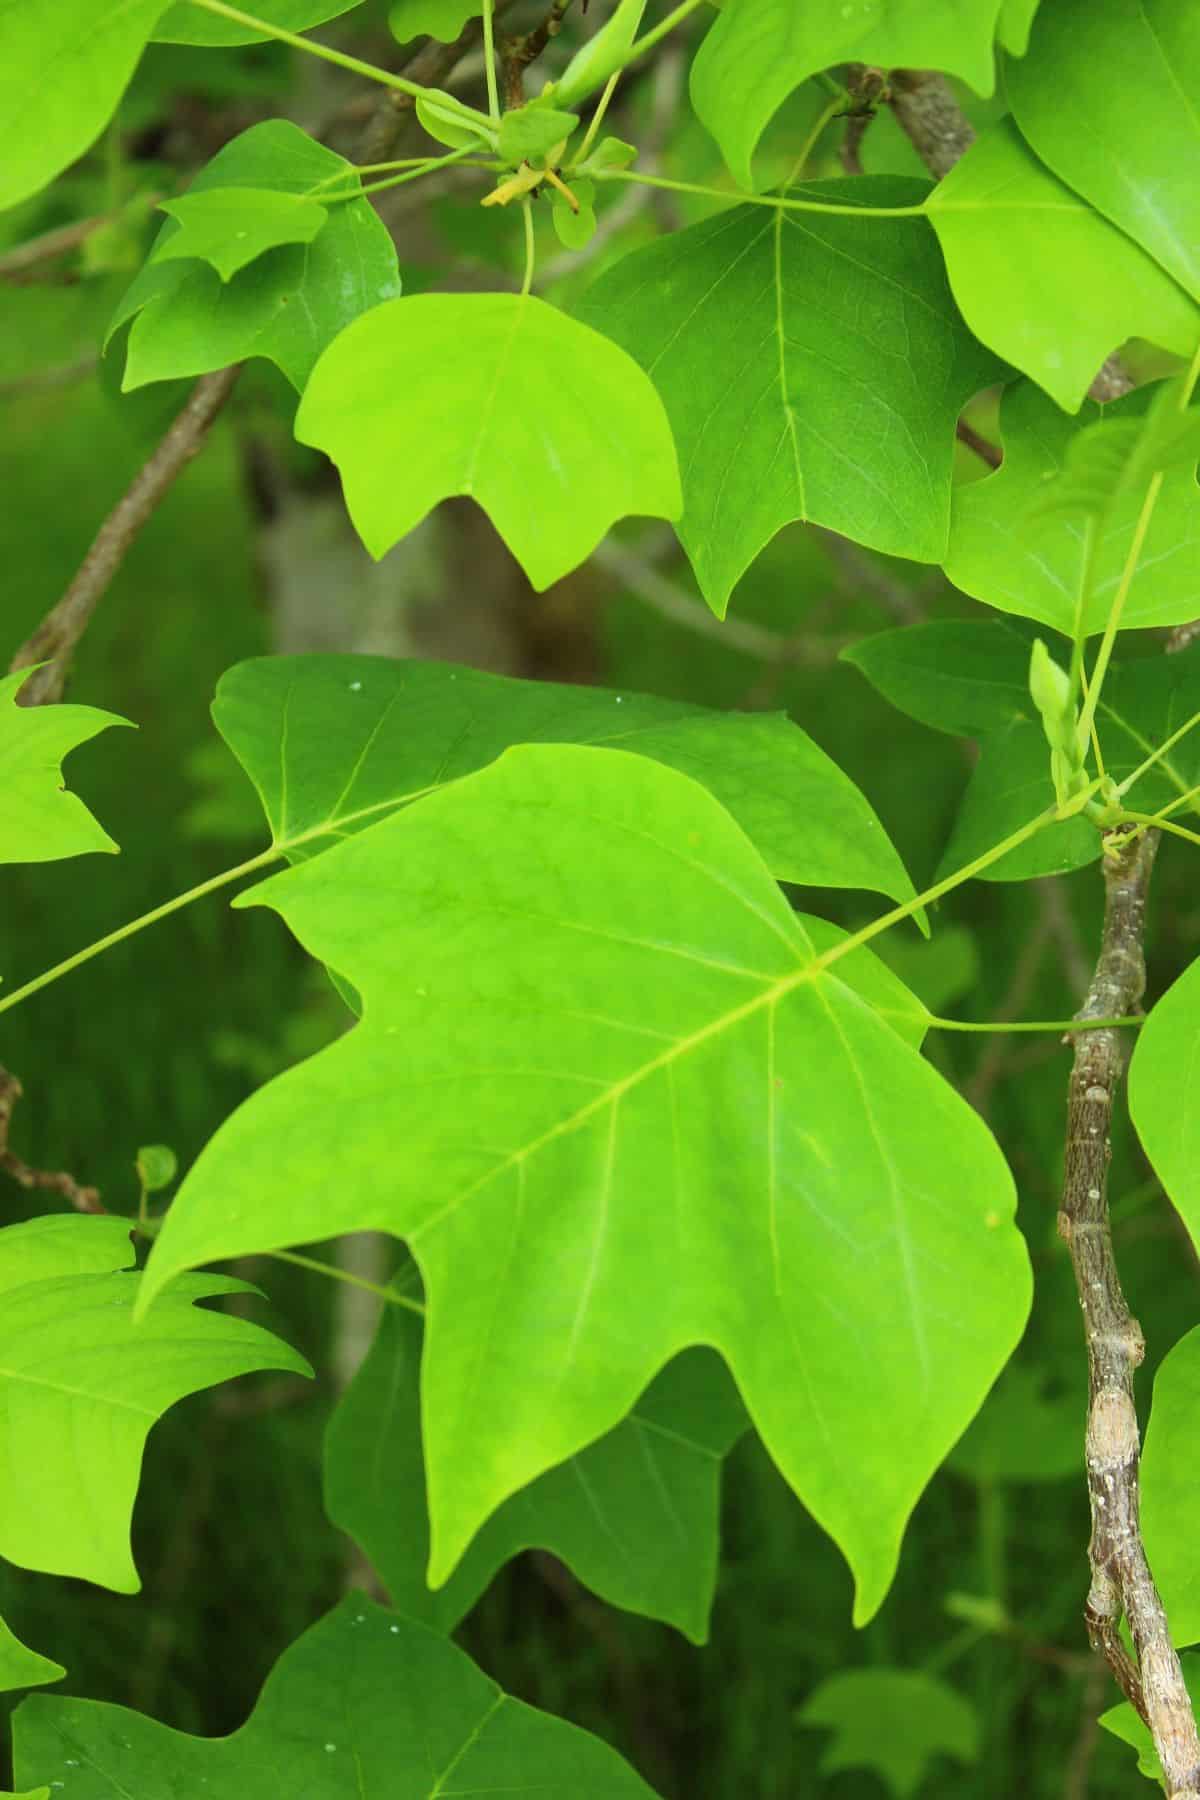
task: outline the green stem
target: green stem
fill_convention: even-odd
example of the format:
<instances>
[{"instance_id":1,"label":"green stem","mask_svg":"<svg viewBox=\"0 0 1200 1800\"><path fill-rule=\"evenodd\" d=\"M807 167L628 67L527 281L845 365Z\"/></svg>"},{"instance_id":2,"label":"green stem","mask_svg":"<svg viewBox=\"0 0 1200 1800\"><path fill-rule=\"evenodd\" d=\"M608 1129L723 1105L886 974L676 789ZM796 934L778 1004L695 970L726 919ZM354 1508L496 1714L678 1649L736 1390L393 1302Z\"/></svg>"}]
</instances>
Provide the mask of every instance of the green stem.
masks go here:
<instances>
[{"instance_id":1,"label":"green stem","mask_svg":"<svg viewBox=\"0 0 1200 1800\"><path fill-rule=\"evenodd\" d=\"M274 1250L260 1253L274 1260L278 1260L325 1276L371 1293L389 1303L412 1311L423 1317L425 1310L424 1305L390 1286L382 1285L331 1264L292 1251Z\"/></svg>"},{"instance_id":2,"label":"green stem","mask_svg":"<svg viewBox=\"0 0 1200 1800\"><path fill-rule=\"evenodd\" d=\"M573 166L584 161L594 141L620 78L621 71L619 70L609 77L586 130L584 138L578 150L571 159Z\"/></svg>"},{"instance_id":3,"label":"green stem","mask_svg":"<svg viewBox=\"0 0 1200 1800\"><path fill-rule=\"evenodd\" d=\"M500 121L500 110L495 57L493 9L493 0L483 0L482 18L485 70L490 118L494 125Z\"/></svg>"},{"instance_id":4,"label":"green stem","mask_svg":"<svg viewBox=\"0 0 1200 1800\"><path fill-rule=\"evenodd\" d=\"M888 929L955 889L1046 828L1080 812L1101 785L1098 777L1062 806L1050 806L1005 839L911 900L896 907L816 957L810 967L817 970L826 968Z\"/></svg>"},{"instance_id":5,"label":"green stem","mask_svg":"<svg viewBox=\"0 0 1200 1800\"><path fill-rule=\"evenodd\" d=\"M1156 816L1160 823L1182 807L1194 800L1200 793L1200 783L1182 793L1159 812Z\"/></svg>"},{"instance_id":6,"label":"green stem","mask_svg":"<svg viewBox=\"0 0 1200 1800\"><path fill-rule=\"evenodd\" d=\"M1143 1016L1122 1016L1118 1017L1037 1021L999 1022L951 1020L927 1013L925 1023L933 1029L983 1033L1038 1032L1075 1032L1122 1027L1140 1027L1144 1022Z\"/></svg>"},{"instance_id":7,"label":"green stem","mask_svg":"<svg viewBox=\"0 0 1200 1800\"><path fill-rule=\"evenodd\" d=\"M522 202L522 209L524 226L525 258L524 278L520 292L522 298L527 297L531 291L535 269L535 236L530 198L526 195Z\"/></svg>"},{"instance_id":8,"label":"green stem","mask_svg":"<svg viewBox=\"0 0 1200 1800\"><path fill-rule=\"evenodd\" d=\"M1150 815L1138 812L1125 811L1122 816L1122 822L1127 821L1150 828L1160 829L1193 843L1200 844L1200 835L1176 824L1164 815Z\"/></svg>"},{"instance_id":9,"label":"green stem","mask_svg":"<svg viewBox=\"0 0 1200 1800\"><path fill-rule=\"evenodd\" d=\"M628 170L596 170L591 172L595 179L603 181L626 181L670 191L686 193L721 200L730 205L751 204L780 209L828 215L896 219L926 217L926 208L922 205L892 208L883 208L802 200L730 190L663 177L655 177Z\"/></svg>"},{"instance_id":10,"label":"green stem","mask_svg":"<svg viewBox=\"0 0 1200 1800\"><path fill-rule=\"evenodd\" d=\"M1117 793L1122 796L1156 763L1166 756L1178 741L1193 729L1200 721L1200 713L1196 713L1160 745L1128 776L1117 786ZM1174 810L1191 794L1199 790L1193 788L1174 801L1168 810Z\"/></svg>"},{"instance_id":11,"label":"green stem","mask_svg":"<svg viewBox=\"0 0 1200 1800\"><path fill-rule=\"evenodd\" d=\"M622 69L629 67L632 63L659 42L702 5L707 0L681 0L681 4L677 5L659 24L632 45L622 65Z\"/></svg>"},{"instance_id":12,"label":"green stem","mask_svg":"<svg viewBox=\"0 0 1200 1800\"><path fill-rule=\"evenodd\" d=\"M1087 696L1079 719L1087 737L1091 737L1096 709L1107 672L1113 647L1130 588L1137 568L1144 542L1164 479L1163 471L1157 470L1150 479L1125 561L1117 591L1110 609L1101 644L1092 672Z\"/></svg>"},{"instance_id":13,"label":"green stem","mask_svg":"<svg viewBox=\"0 0 1200 1800\"><path fill-rule=\"evenodd\" d=\"M4 1012L111 947L202 897L279 860L282 852L273 846L258 855L205 881L122 926L0 999L0 1012Z\"/></svg>"},{"instance_id":14,"label":"green stem","mask_svg":"<svg viewBox=\"0 0 1200 1800\"><path fill-rule=\"evenodd\" d=\"M212 14L298 49L372 81L397 89L417 99L438 97L434 91L358 59L272 24L220 0L187 0L193 5ZM491 129L491 121L476 109L464 106L463 110L474 115L480 123Z\"/></svg>"},{"instance_id":15,"label":"green stem","mask_svg":"<svg viewBox=\"0 0 1200 1800\"><path fill-rule=\"evenodd\" d=\"M421 178L430 173L453 164L490 169L495 165L490 161L466 163L465 159L471 154L469 147L462 147L442 156L425 160L422 166L362 186L357 193L341 197L352 198L376 194Z\"/></svg>"}]
</instances>

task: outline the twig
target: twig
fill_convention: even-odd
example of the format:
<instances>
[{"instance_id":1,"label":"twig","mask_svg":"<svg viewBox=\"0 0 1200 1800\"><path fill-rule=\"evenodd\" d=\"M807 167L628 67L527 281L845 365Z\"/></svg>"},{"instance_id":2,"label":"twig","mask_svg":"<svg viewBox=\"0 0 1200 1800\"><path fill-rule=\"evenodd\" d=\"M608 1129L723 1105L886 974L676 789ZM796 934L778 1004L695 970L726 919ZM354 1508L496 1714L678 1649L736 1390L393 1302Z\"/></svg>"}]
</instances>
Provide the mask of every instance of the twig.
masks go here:
<instances>
[{"instance_id":1,"label":"twig","mask_svg":"<svg viewBox=\"0 0 1200 1800\"><path fill-rule=\"evenodd\" d=\"M92 353L71 362L33 369L19 376L0 380L0 398L7 398L28 392L53 390L74 385L95 372L99 364L99 354Z\"/></svg>"},{"instance_id":2,"label":"twig","mask_svg":"<svg viewBox=\"0 0 1200 1800\"><path fill-rule=\"evenodd\" d=\"M0 1168L26 1189L39 1188L58 1192L80 1212L99 1213L104 1211L98 1189L78 1183L71 1175L63 1171L46 1171L33 1168L16 1155L7 1145L13 1110L23 1091L19 1078L0 1067Z\"/></svg>"},{"instance_id":3,"label":"twig","mask_svg":"<svg viewBox=\"0 0 1200 1800\"><path fill-rule=\"evenodd\" d=\"M1200 1800L1200 1739L1165 1614L1140 1537L1138 1480L1140 1444L1134 1400L1134 1373L1144 1356L1144 1339L1123 1295L1113 1254L1106 1192L1113 1098L1124 1069L1125 1047L1120 1032L1099 1028L1076 1035L1069 1091L1064 1188L1058 1228L1069 1246L1083 1315L1089 1365L1089 1401L1086 1454L1092 1528L1089 1550L1091 1582L1084 1612L1089 1638L1152 1733L1171 1800ZM1137 1010L1145 989L1144 912L1159 834L1148 831L1127 842L1106 841L1103 861L1106 901L1101 948L1079 1019L1113 1016ZM1135 1667L1117 1629L1124 1613L1138 1654Z\"/></svg>"},{"instance_id":4,"label":"twig","mask_svg":"<svg viewBox=\"0 0 1200 1800\"><path fill-rule=\"evenodd\" d=\"M847 127L838 153L844 174L855 176L863 174L860 150L863 138L876 113L876 103L885 97L887 83L884 70L870 65L850 64L846 72L847 87L853 103L846 113Z\"/></svg>"},{"instance_id":5,"label":"twig","mask_svg":"<svg viewBox=\"0 0 1200 1800\"><path fill-rule=\"evenodd\" d=\"M960 418L956 424L956 437L993 470L1000 467L1002 460L1002 453L1000 449L985 438L964 420Z\"/></svg>"},{"instance_id":6,"label":"twig","mask_svg":"<svg viewBox=\"0 0 1200 1800\"><path fill-rule=\"evenodd\" d=\"M976 133L958 105L945 79L934 71L897 69L891 72L887 98L897 119L930 173L938 180L947 174L974 140Z\"/></svg>"},{"instance_id":7,"label":"twig","mask_svg":"<svg viewBox=\"0 0 1200 1800\"><path fill-rule=\"evenodd\" d=\"M508 108L519 108L524 102L523 73L544 51L551 38L558 34L571 0L551 0L548 13L533 30L521 36L505 39L501 46L501 58L505 83L505 103Z\"/></svg>"},{"instance_id":8,"label":"twig","mask_svg":"<svg viewBox=\"0 0 1200 1800\"><path fill-rule=\"evenodd\" d=\"M103 524L66 592L12 658L11 671L43 662L20 691L21 705L43 704L61 699L70 655L80 640L97 605L110 584L135 539L189 460L197 454L232 390L240 371L240 364L200 378L186 404Z\"/></svg>"},{"instance_id":9,"label":"twig","mask_svg":"<svg viewBox=\"0 0 1200 1800\"><path fill-rule=\"evenodd\" d=\"M111 215L97 215L59 227L13 247L0 255L0 279L19 280L25 277L29 271L44 262L66 254L80 245L96 230L111 222Z\"/></svg>"},{"instance_id":10,"label":"twig","mask_svg":"<svg viewBox=\"0 0 1200 1800\"><path fill-rule=\"evenodd\" d=\"M825 639L819 646L800 637L775 632L749 621L728 617L719 620L701 601L692 599L684 589L624 547L605 541L592 553L592 561L616 577L642 601L665 618L699 634L714 638L729 648L770 663L792 663L824 668L832 665L849 638Z\"/></svg>"}]
</instances>

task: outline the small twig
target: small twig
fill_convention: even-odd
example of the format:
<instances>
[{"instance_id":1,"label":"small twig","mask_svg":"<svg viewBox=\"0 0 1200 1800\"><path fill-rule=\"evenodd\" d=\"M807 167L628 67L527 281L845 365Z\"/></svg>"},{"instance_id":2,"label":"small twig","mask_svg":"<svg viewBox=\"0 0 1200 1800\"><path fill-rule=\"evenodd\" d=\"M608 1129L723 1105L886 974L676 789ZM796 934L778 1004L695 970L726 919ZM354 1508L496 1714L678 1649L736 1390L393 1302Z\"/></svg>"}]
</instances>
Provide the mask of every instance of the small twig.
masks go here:
<instances>
[{"instance_id":1,"label":"small twig","mask_svg":"<svg viewBox=\"0 0 1200 1800\"><path fill-rule=\"evenodd\" d=\"M9 1149L8 1140L14 1106L24 1091L19 1079L0 1067L0 1168L25 1189L39 1188L58 1192L80 1212L99 1213L104 1211L98 1189L78 1183L71 1175L63 1171L46 1171L33 1168Z\"/></svg>"},{"instance_id":2,"label":"small twig","mask_svg":"<svg viewBox=\"0 0 1200 1800\"><path fill-rule=\"evenodd\" d=\"M1086 1456L1092 1527L1089 1555L1091 1582L1084 1612L1089 1638L1152 1733L1171 1800L1200 1800L1200 1739L1165 1613L1141 1542L1138 1486L1140 1443L1134 1399L1134 1373L1144 1357L1144 1339L1123 1295L1113 1253L1106 1191L1114 1094L1124 1072L1125 1046L1121 1032L1097 1028L1074 1036L1074 1065L1070 1080L1063 1198L1058 1227L1070 1249L1084 1322L1090 1370ZM1101 948L1079 1019L1110 1017L1136 1011L1145 991L1144 913L1159 834L1150 831L1131 839L1106 841L1103 861L1106 901ZM1127 1618L1137 1654L1136 1667L1118 1634L1122 1614Z\"/></svg>"},{"instance_id":3,"label":"small twig","mask_svg":"<svg viewBox=\"0 0 1200 1800\"><path fill-rule=\"evenodd\" d=\"M551 0L549 11L540 23L531 31L523 35L505 39L501 46L501 56L505 85L505 102L507 109L519 108L525 100L523 83L524 71L538 59L551 39L560 32L562 20L570 5L570 0Z\"/></svg>"},{"instance_id":4,"label":"small twig","mask_svg":"<svg viewBox=\"0 0 1200 1800\"><path fill-rule=\"evenodd\" d=\"M95 372L99 364L99 354L93 353L71 362L32 369L22 375L0 380L0 398L7 398L29 392L53 390L74 385Z\"/></svg>"},{"instance_id":5,"label":"small twig","mask_svg":"<svg viewBox=\"0 0 1200 1800\"><path fill-rule=\"evenodd\" d=\"M861 144L866 132L876 113L877 103L885 98L887 83L884 70L871 65L850 64L845 72L852 106L846 111L847 127L838 153L844 173L851 176L862 175Z\"/></svg>"},{"instance_id":6,"label":"small twig","mask_svg":"<svg viewBox=\"0 0 1200 1800\"><path fill-rule=\"evenodd\" d=\"M891 72L887 98L897 119L930 173L937 179L947 174L974 140L975 132L956 101L944 77L934 71L897 69Z\"/></svg>"},{"instance_id":7,"label":"small twig","mask_svg":"<svg viewBox=\"0 0 1200 1800\"><path fill-rule=\"evenodd\" d=\"M66 254L78 247L95 231L111 222L111 215L104 214L91 217L62 226L19 244L0 254L0 280L22 280L29 271L44 262Z\"/></svg>"},{"instance_id":8,"label":"small twig","mask_svg":"<svg viewBox=\"0 0 1200 1800\"><path fill-rule=\"evenodd\" d=\"M956 425L956 437L993 470L999 468L1003 459L1001 449L985 438L964 420L960 419Z\"/></svg>"},{"instance_id":9,"label":"small twig","mask_svg":"<svg viewBox=\"0 0 1200 1800\"><path fill-rule=\"evenodd\" d=\"M67 591L13 656L11 671L43 662L22 688L19 703L32 706L61 699L69 660L102 597L141 530L190 459L198 453L241 372L238 364L199 379L184 407L102 525Z\"/></svg>"}]
</instances>

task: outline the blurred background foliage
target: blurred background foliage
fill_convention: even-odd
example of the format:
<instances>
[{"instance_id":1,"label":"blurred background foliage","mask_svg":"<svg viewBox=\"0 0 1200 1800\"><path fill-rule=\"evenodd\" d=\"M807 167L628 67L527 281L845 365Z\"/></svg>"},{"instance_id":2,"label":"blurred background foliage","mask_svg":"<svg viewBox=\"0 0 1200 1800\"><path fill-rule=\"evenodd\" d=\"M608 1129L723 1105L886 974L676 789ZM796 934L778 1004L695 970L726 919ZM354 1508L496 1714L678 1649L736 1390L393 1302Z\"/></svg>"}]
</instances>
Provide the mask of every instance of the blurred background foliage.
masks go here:
<instances>
[{"instance_id":1,"label":"blurred background foliage","mask_svg":"<svg viewBox=\"0 0 1200 1800\"><path fill-rule=\"evenodd\" d=\"M670 531L627 523L575 576L535 596L480 513L449 503L377 567L351 536L330 469L291 440L291 391L260 363L131 553L81 646L69 697L127 715L140 730L108 734L73 755L69 779L122 846L122 855L6 871L0 895L3 980L16 983L262 844L256 804L206 718L214 681L234 661L273 650L350 649L442 658L527 676L625 687L722 707L785 709L864 787L921 886L933 878L974 752L890 711L838 651L883 628L978 611L934 570L889 561L813 528L784 530L745 577L723 627L704 609ZM722 1569L708 1646L601 1604L552 1558L531 1552L507 1568L460 1629L460 1640L508 1690L609 1738L669 1800L851 1800L884 1794L1101 1797L1128 1791L1133 1761L1093 1720L1114 1697L1087 1653L1082 1624L1088 1520L1081 1456L1086 1371L1069 1260L1055 1233L1068 1055L1056 1038L939 1035L928 1052L987 1117L1015 1170L1039 1291L1025 1346L914 1515L893 1594L869 1629L852 1630L847 1569L750 1436L727 1460ZM321 1435L366 1322L318 1277L265 1261L249 1271L270 1297L256 1309L323 1371L315 1386L260 1378L181 1403L152 1435L134 1529L144 1593L132 1598L7 1570L0 1579L0 1610L24 1639L68 1665L67 1691L129 1704L184 1729L216 1735L237 1726L279 1652L353 1581L371 1578L321 1512ZM120 395L121 348L98 355L107 319L156 228L154 208L240 129L279 113L359 157L375 94L275 44L235 51L152 48L103 143L49 191L0 219L0 249L81 218L108 217L68 255L0 286L0 557L7 656L61 593L96 529L182 401L187 384ZM137 1146L169 1143L184 1164L252 1087L345 1028L342 1004L267 911L231 912L219 895L116 948L5 1019L2 1058L26 1086L12 1142L29 1161L98 1185L110 1210L135 1210ZM906 928L881 950L934 1008L966 1018L1062 1017L1079 1003L1097 940L1101 887L1094 868L1051 883L969 885L936 909L932 943ZM520 221L475 205L467 171L381 197L408 289L516 285ZM1196 1270L1183 1233L1126 1131L1114 1149L1117 1255L1150 1343L1142 1399L1155 1363L1194 1320ZM641 167L726 187L718 152L687 106L685 51L674 41L623 85L611 126L644 147ZM585 251L563 250L544 205L538 211L540 292L571 299L613 258L721 203L636 189L610 203ZM1200 908L1171 841L1163 845L1150 924L1152 996L1198 951ZM781 111L761 151L764 181L792 167L828 95L810 83ZM383 4L371 0L317 35L361 55L402 67ZM885 112L861 140L866 171L921 173L913 151ZM533 92L597 23L573 12L529 81ZM852 927L872 915L870 897L806 892L802 904ZM846 123L834 120L811 146L809 173L837 173ZM469 48L450 84L476 100L483 64ZM46 1209L9 1184L0 1198L6 1222ZM539 10L521 0L505 23L529 25ZM981 397L970 417L986 431L995 397ZM960 445L962 480L987 469Z\"/></svg>"}]
</instances>

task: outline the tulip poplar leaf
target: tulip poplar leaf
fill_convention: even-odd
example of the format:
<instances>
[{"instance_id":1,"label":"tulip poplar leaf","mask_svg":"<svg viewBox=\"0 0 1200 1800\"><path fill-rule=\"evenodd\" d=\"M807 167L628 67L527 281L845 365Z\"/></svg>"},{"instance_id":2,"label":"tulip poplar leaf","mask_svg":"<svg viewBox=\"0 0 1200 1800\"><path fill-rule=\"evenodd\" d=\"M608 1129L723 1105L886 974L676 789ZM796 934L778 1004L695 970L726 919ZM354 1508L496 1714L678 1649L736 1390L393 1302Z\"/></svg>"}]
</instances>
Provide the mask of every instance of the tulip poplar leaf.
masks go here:
<instances>
[{"instance_id":1,"label":"tulip poplar leaf","mask_svg":"<svg viewBox=\"0 0 1200 1800\"><path fill-rule=\"evenodd\" d=\"M365 196L354 167L286 120L271 120L251 127L217 153L196 176L180 205L184 224L171 217L163 226L146 263L121 300L109 328L108 342L122 325L129 324L123 385L127 390L152 382L205 373L257 355L272 360L299 391L322 351L358 314L399 293L396 252L388 231ZM212 253L225 267L196 259L205 209L231 189L273 195L276 224L290 232L306 231L328 207L326 219L309 241L266 243L262 217L256 234L251 220L241 247L254 252L248 266L236 267L240 246L232 242ZM334 194L360 196L331 203Z\"/></svg>"},{"instance_id":2,"label":"tulip poplar leaf","mask_svg":"<svg viewBox=\"0 0 1200 1800\"><path fill-rule=\"evenodd\" d=\"M156 25L153 33L155 41L206 47L243 45L268 40L270 35L202 10L187 0L178 0L168 6ZM242 10L271 25L294 32L302 32L353 10L362 0L247 0Z\"/></svg>"},{"instance_id":3,"label":"tulip poplar leaf","mask_svg":"<svg viewBox=\"0 0 1200 1800\"><path fill-rule=\"evenodd\" d=\"M252 659L222 676L213 705L214 722L258 791L274 842L293 860L305 859L396 809L486 765L516 742L565 742L617 747L661 761L700 781L730 810L779 880L825 887L865 887L902 901L914 897L912 882L866 797L808 735L781 714L723 713L644 695L507 678L464 667L354 655L310 655Z\"/></svg>"},{"instance_id":4,"label":"tulip poplar leaf","mask_svg":"<svg viewBox=\"0 0 1200 1800\"><path fill-rule=\"evenodd\" d=\"M336 1044L261 1089L220 1127L184 1181L149 1258L147 1301L184 1269L209 1260L375 1227L405 1240L420 1267L428 1307L421 1390L431 1522L430 1585L446 1581L482 1524L513 1494L615 1428L660 1369L682 1350L703 1342L721 1353L776 1464L845 1553L857 1580L856 1618L870 1618L889 1587L905 1523L921 1489L976 1410L1021 1333L1029 1303L1029 1260L1012 1223L1015 1195L1004 1160L978 1116L820 955L741 829L701 786L673 770L615 749L527 746L238 898L277 908L308 951L349 978L364 998L364 1020Z\"/></svg>"},{"instance_id":5,"label":"tulip poplar leaf","mask_svg":"<svg viewBox=\"0 0 1200 1800\"><path fill-rule=\"evenodd\" d=\"M0 864L45 862L98 851L116 852L118 847L81 800L65 789L61 767L64 757L73 749L112 726L131 723L113 714L75 703L22 707L16 698L32 671L24 667L0 678Z\"/></svg>"},{"instance_id":6,"label":"tulip poplar leaf","mask_svg":"<svg viewBox=\"0 0 1200 1800\"><path fill-rule=\"evenodd\" d=\"M225 283L266 251L288 244L310 244L327 222L329 215L323 205L297 194L245 187L231 187L190 193L161 206L181 227L156 249L156 262L193 258L211 263Z\"/></svg>"},{"instance_id":7,"label":"tulip poplar leaf","mask_svg":"<svg viewBox=\"0 0 1200 1800\"><path fill-rule=\"evenodd\" d=\"M1200 1330L1188 1331L1166 1355L1155 1374L1152 1406L1140 1463L1141 1520L1142 1536L1171 1625L1172 1642L1180 1647L1200 1642L1200 1576L1193 1549L1200 1524L1200 1503L1194 1478L1194 1450L1200 1435Z\"/></svg>"},{"instance_id":8,"label":"tulip poplar leaf","mask_svg":"<svg viewBox=\"0 0 1200 1800\"><path fill-rule=\"evenodd\" d=\"M0 1619L0 1695L19 1689L49 1684L61 1679L68 1673L63 1666L26 1647L16 1636L2 1619Z\"/></svg>"},{"instance_id":9,"label":"tulip poplar leaf","mask_svg":"<svg viewBox=\"0 0 1200 1800\"><path fill-rule=\"evenodd\" d=\"M797 1713L797 1722L809 1728L826 1728L835 1734L820 1759L821 1774L832 1776L850 1769L871 1769L898 1800L909 1800L919 1792L936 1758L948 1756L960 1764L975 1764L979 1753L979 1722L974 1707L942 1678L923 1672L882 1667L844 1671L820 1682Z\"/></svg>"},{"instance_id":10,"label":"tulip poplar leaf","mask_svg":"<svg viewBox=\"0 0 1200 1800\"><path fill-rule=\"evenodd\" d=\"M1196 1021L1200 1004L1200 959L1194 960L1155 1003L1139 1033L1128 1070L1130 1114L1148 1159L1196 1244L1200 1244L1200 1062L1197 1057Z\"/></svg>"},{"instance_id":11,"label":"tulip poplar leaf","mask_svg":"<svg viewBox=\"0 0 1200 1800\"><path fill-rule=\"evenodd\" d=\"M296 437L325 451L340 468L349 514L371 554L380 558L444 497L469 494L482 506L537 590L542 590L583 562L615 522L630 513L674 519L681 505L674 444L661 400L635 361L615 344L533 296L424 294L379 307L342 334L323 356L309 382L296 421Z\"/></svg>"},{"instance_id":12,"label":"tulip poplar leaf","mask_svg":"<svg viewBox=\"0 0 1200 1800\"><path fill-rule=\"evenodd\" d=\"M511 1698L477 1668L461 1649L425 1627L353 1593L288 1648L271 1671L248 1721L229 1736L211 1739L190 1736L122 1706L40 1695L26 1702L14 1723L14 1761L18 1780L58 1782L71 1800L177 1800L182 1795L274 1800L287 1793L308 1800L341 1800L371 1794L394 1800L493 1794L524 1800L571 1795L573 1800L655 1800L651 1790L608 1744L567 1723Z\"/></svg>"},{"instance_id":13,"label":"tulip poplar leaf","mask_svg":"<svg viewBox=\"0 0 1200 1800\"><path fill-rule=\"evenodd\" d=\"M811 519L872 548L926 562L945 556L956 417L968 398L999 376L1002 366L969 335L953 302L935 236L922 218L850 217L744 205L626 255L592 285L581 315L624 346L649 373L663 398L679 450L685 508L677 529L709 605L722 617L732 590L759 552L786 522ZM929 185L903 177L812 184L788 190L793 198L888 207L920 203Z\"/></svg>"}]
</instances>

